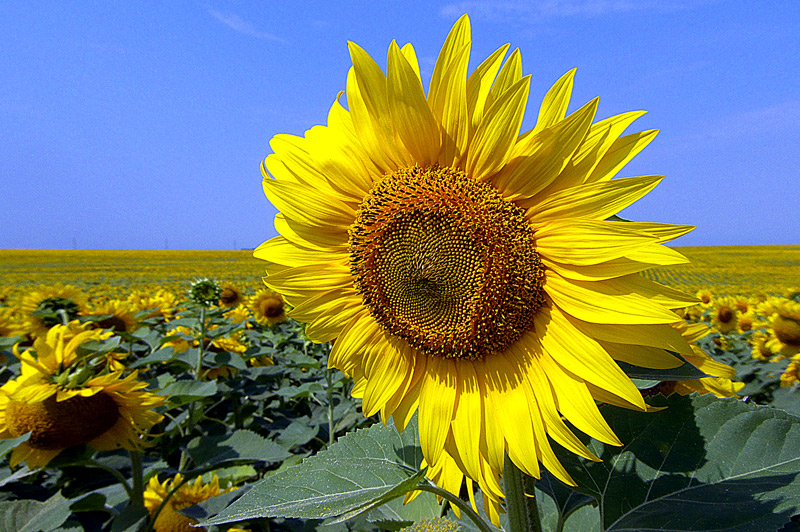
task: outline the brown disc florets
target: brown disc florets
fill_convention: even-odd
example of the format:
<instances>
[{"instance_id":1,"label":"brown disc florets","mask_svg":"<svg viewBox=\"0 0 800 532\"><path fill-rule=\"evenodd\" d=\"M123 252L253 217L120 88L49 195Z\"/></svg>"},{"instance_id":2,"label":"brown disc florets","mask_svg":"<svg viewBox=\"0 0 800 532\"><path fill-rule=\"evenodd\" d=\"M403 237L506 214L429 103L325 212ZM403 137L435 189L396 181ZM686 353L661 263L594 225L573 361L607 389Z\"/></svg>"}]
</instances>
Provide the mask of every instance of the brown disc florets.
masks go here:
<instances>
[{"instance_id":1,"label":"brown disc florets","mask_svg":"<svg viewBox=\"0 0 800 532\"><path fill-rule=\"evenodd\" d=\"M532 327L534 316L543 303L544 270L535 249L533 229L524 217L524 210L504 198L490 185L471 178L459 170L446 167L431 166L425 168L415 167L397 171L378 182L363 201L349 232L349 249L355 285L372 315L389 333L403 338L416 348L433 355L474 359L505 349Z\"/></svg>"},{"instance_id":2,"label":"brown disc florets","mask_svg":"<svg viewBox=\"0 0 800 532\"><path fill-rule=\"evenodd\" d=\"M75 396L63 401L57 401L55 393L42 402L30 403L12 400L7 405L6 416L9 421L9 430L13 436L18 436L30 431L31 433L28 443L34 449L48 450L61 449L84 444L102 435L114 426L119 418L119 407L112 397L102 391L91 396Z\"/></svg>"}]
</instances>

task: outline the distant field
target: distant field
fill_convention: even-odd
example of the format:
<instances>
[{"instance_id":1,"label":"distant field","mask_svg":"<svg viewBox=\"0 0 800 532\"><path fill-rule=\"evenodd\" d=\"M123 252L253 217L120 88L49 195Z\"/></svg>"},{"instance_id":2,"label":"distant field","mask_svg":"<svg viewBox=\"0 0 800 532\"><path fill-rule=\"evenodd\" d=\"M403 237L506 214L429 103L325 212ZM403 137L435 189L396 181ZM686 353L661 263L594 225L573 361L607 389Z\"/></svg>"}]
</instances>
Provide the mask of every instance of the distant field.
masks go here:
<instances>
[{"instance_id":1,"label":"distant field","mask_svg":"<svg viewBox=\"0 0 800 532\"><path fill-rule=\"evenodd\" d=\"M788 289L800 287L800 245L787 245L785 246L725 246L703 247L680 247L674 248L692 261L688 264L651 270L645 274L656 281L678 288L682 288L693 292L702 288L710 288L719 295L728 294L752 295L758 293L781 295Z\"/></svg>"},{"instance_id":2,"label":"distant field","mask_svg":"<svg viewBox=\"0 0 800 532\"><path fill-rule=\"evenodd\" d=\"M252 251L220 251L50 250L0 250L0 290L15 292L27 286L60 282L105 292L127 294L134 290L164 288L179 291L187 288L189 281L197 277L213 277L222 282L238 283L248 293L260 286L264 263L252 257ZM758 293L783 294L788 288L800 287L800 245L787 246L748 246L684 247L676 249L692 260L691 264L653 270L645 274L654 280L693 292L702 288L710 288L718 294L751 294Z\"/></svg>"},{"instance_id":3,"label":"distant field","mask_svg":"<svg viewBox=\"0 0 800 532\"><path fill-rule=\"evenodd\" d=\"M78 285L92 292L99 290L111 295L126 295L132 291L162 288L179 291L187 289L191 280L198 277L212 277L222 282L238 283L245 290L251 292L261 285L261 278L264 274L264 263L252 257L252 251L245 251L117 250L0 250L0 290L10 291L29 285L62 283Z\"/></svg>"}]
</instances>

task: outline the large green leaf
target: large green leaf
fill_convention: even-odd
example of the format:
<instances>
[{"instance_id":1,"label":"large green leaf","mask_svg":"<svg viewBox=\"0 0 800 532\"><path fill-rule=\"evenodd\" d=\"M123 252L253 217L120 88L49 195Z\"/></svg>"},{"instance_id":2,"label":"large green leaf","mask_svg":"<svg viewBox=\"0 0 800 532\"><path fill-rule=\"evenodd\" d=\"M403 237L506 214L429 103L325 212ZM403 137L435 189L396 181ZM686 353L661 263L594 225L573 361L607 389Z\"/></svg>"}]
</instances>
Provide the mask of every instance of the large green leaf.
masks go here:
<instances>
[{"instance_id":1,"label":"large green leaf","mask_svg":"<svg viewBox=\"0 0 800 532\"><path fill-rule=\"evenodd\" d=\"M747 404L741 401L717 399L709 395L651 397L652 404L668 408L658 412L640 413L609 406L603 408L604 416L625 445L619 448L591 442L589 447L604 460L600 463L588 462L566 453L560 457L582 490L599 501L603 527L607 531L695 531L760 532L778 529L800 510L800 419L781 410Z\"/></svg>"},{"instance_id":2,"label":"large green leaf","mask_svg":"<svg viewBox=\"0 0 800 532\"><path fill-rule=\"evenodd\" d=\"M29 499L21 500L0 502L0 530L20 532L49 532L57 529L66 521L70 514L70 500L63 497L60 493L57 493L44 502Z\"/></svg>"},{"instance_id":3,"label":"large green leaf","mask_svg":"<svg viewBox=\"0 0 800 532\"><path fill-rule=\"evenodd\" d=\"M218 524L260 517L293 517L317 519L339 516L352 516L371 509L407 491L421 479L420 468L422 457L416 420L413 420L402 434L398 432L391 421L385 426L380 424L345 435L329 448L295 466L283 470L264 479L220 514L202 525ZM420 497L434 496L429 493L422 493Z\"/></svg>"}]
</instances>

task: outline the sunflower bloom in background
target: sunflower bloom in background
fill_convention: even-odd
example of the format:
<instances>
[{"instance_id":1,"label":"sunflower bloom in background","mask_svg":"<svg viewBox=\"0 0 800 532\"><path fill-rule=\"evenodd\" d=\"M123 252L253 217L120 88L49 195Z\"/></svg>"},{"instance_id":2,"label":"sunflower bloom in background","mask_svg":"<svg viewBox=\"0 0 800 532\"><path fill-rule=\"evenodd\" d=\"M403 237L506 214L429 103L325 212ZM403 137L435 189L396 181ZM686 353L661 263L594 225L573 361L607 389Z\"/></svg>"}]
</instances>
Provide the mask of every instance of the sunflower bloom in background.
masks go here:
<instances>
[{"instance_id":1,"label":"sunflower bloom in background","mask_svg":"<svg viewBox=\"0 0 800 532\"><path fill-rule=\"evenodd\" d=\"M55 284L57 285L40 287L24 295L20 303L20 310L24 317L24 329L34 337L45 336L50 328L55 325L59 325L75 320L78 316L83 315L86 309L87 302L83 292L73 285Z\"/></svg>"},{"instance_id":2,"label":"sunflower bloom in background","mask_svg":"<svg viewBox=\"0 0 800 532\"><path fill-rule=\"evenodd\" d=\"M182 509L192 506L216 496L235 490L235 486L220 490L218 477L214 475L209 483L204 483L201 477L197 477L193 483L187 482L182 485L183 477L180 473L160 483L157 477L152 477L149 481L144 493L144 503L151 517L155 515L168 495L175 487L180 486L162 507L153 525L153 529L157 532L195 532L207 530L205 528L193 526L197 521L180 513Z\"/></svg>"},{"instance_id":3,"label":"sunflower bloom in background","mask_svg":"<svg viewBox=\"0 0 800 532\"><path fill-rule=\"evenodd\" d=\"M248 301L248 305L257 323L270 326L286 321L286 312L284 299L281 295L270 290L263 289L258 291Z\"/></svg>"},{"instance_id":4,"label":"sunflower bloom in background","mask_svg":"<svg viewBox=\"0 0 800 532\"><path fill-rule=\"evenodd\" d=\"M136 380L136 371L125 377L121 372L96 373L80 362L76 350L83 343L110 334L97 330L85 330L74 334L74 330L67 326L56 325L50 329L45 337L38 338L32 348L21 354L21 375L16 379L7 382L0 389L0 439L14 438L31 431L30 438L16 447L9 461L12 467L25 460L30 467L43 467L62 451L70 447L87 444L97 450L110 450L122 448L136 451L146 445L141 436L163 417L152 410L165 402L163 397L141 390L148 384Z\"/></svg>"},{"instance_id":5,"label":"sunflower bloom in background","mask_svg":"<svg viewBox=\"0 0 800 532\"><path fill-rule=\"evenodd\" d=\"M652 266L685 263L686 258L661 244L689 232L692 226L605 221L655 188L661 176L614 178L621 168L654 138L655 130L619 136L642 112L630 112L595 122L596 98L566 117L574 71L567 72L546 94L533 129L520 133L531 78L522 75L520 52L503 45L468 75L471 24L465 15L453 27L442 48L425 95L413 46L389 45L386 74L358 44L348 44L353 64L346 82L347 110L335 99L326 126L314 126L304 136L276 135L262 167L266 197L280 210L274 222L280 235L262 244L254 255L269 262L264 283L294 307L289 316L309 324L306 333L317 343L336 339L328 362L354 379L353 395L363 399L363 414L393 417L401 431L417 410L422 448L431 481L457 495L466 479L470 495L479 482L489 516L497 524L505 453L527 475L540 477L540 463L565 482L575 485L552 451L549 437L570 451L597 461L565 422L606 444L621 445L603 418L594 400L646 411L642 395L614 360L651 368L673 368L683 363L666 350L692 355L690 344L669 324L683 321L673 310L697 304L698 300L637 275Z\"/></svg>"}]
</instances>

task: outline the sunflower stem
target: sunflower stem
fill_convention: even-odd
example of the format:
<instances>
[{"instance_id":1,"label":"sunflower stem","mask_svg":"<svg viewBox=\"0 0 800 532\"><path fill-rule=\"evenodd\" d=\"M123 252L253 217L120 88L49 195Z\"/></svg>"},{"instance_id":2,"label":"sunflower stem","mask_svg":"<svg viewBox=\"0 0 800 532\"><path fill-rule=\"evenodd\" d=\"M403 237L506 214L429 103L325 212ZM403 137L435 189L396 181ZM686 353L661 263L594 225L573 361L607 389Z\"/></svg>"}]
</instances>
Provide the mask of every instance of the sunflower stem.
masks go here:
<instances>
[{"instance_id":1,"label":"sunflower stem","mask_svg":"<svg viewBox=\"0 0 800 532\"><path fill-rule=\"evenodd\" d=\"M537 503L535 498L534 479L526 475L510 459L506 454L505 458L503 478L510 532L542 532L542 528Z\"/></svg>"},{"instance_id":2,"label":"sunflower stem","mask_svg":"<svg viewBox=\"0 0 800 532\"><path fill-rule=\"evenodd\" d=\"M130 504L136 506L144 506L144 500L143 463L142 454L137 451L130 451L130 455L132 468L132 489L130 493Z\"/></svg>"},{"instance_id":3,"label":"sunflower stem","mask_svg":"<svg viewBox=\"0 0 800 532\"><path fill-rule=\"evenodd\" d=\"M416 490L423 491L427 491L445 499L452 505L459 508L461 512L472 520L477 528L483 532L496 532L498 531L472 509L469 504L447 491L435 486L426 483L422 483L415 487Z\"/></svg>"},{"instance_id":4,"label":"sunflower stem","mask_svg":"<svg viewBox=\"0 0 800 532\"><path fill-rule=\"evenodd\" d=\"M327 398L327 414L329 429L329 440L328 445L331 446L334 442L334 416L333 393L333 381L332 377L333 369L326 367L325 371Z\"/></svg>"}]
</instances>

